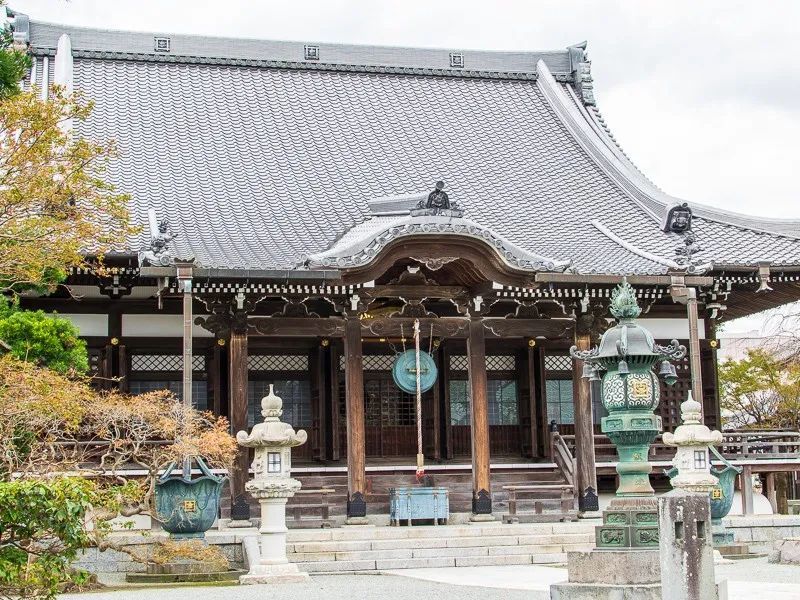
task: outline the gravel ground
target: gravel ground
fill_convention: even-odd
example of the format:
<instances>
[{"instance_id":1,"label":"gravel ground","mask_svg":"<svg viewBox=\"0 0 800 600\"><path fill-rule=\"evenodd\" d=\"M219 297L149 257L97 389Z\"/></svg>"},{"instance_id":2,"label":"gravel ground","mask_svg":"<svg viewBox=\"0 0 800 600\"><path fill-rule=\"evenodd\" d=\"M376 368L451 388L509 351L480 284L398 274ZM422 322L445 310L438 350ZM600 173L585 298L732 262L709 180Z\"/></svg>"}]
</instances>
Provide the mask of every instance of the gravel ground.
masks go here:
<instances>
[{"instance_id":1,"label":"gravel ground","mask_svg":"<svg viewBox=\"0 0 800 600\"><path fill-rule=\"evenodd\" d=\"M403 597L412 599L437 600L459 599L466 600L545 600L546 594L532 591L499 589L450 585L389 575L331 575L311 577L310 583L277 585L271 586L267 595L263 586L212 586L173 588L131 588L114 591L101 591L92 593L60 595L61 600L197 600L279 600L290 600L320 598L327 600L380 599Z\"/></svg>"}]
</instances>

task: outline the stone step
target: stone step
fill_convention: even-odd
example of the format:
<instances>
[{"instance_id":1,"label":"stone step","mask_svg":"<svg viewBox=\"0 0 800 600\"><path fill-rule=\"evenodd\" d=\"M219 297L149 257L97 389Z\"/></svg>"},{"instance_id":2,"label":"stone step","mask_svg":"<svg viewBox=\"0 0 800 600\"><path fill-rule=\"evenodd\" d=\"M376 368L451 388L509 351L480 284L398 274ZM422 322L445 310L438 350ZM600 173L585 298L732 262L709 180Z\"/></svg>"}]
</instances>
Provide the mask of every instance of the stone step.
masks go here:
<instances>
[{"instance_id":1,"label":"stone step","mask_svg":"<svg viewBox=\"0 0 800 600\"><path fill-rule=\"evenodd\" d=\"M560 564L566 562L566 553L538 553L536 554L497 555L428 557L377 558L356 560L343 560L308 562L298 563L298 568L303 571L317 573L376 571L411 568L463 567L537 564Z\"/></svg>"},{"instance_id":2,"label":"stone step","mask_svg":"<svg viewBox=\"0 0 800 600\"><path fill-rule=\"evenodd\" d=\"M399 550L456 548L457 549L517 546L542 546L561 545L566 546L583 545L593 542L593 535L589 533L578 533L576 534L519 535L475 537L451 537L404 539L354 540L334 540L314 542L300 542L288 545L289 554L305 554Z\"/></svg>"},{"instance_id":3,"label":"stone step","mask_svg":"<svg viewBox=\"0 0 800 600\"><path fill-rule=\"evenodd\" d=\"M322 529L304 529L290 530L287 535L287 543L291 545L304 542L396 540L430 538L477 538L530 535L594 534L595 523L533 523L478 525L457 525L397 527L357 526L345 526L340 528Z\"/></svg>"},{"instance_id":4,"label":"stone step","mask_svg":"<svg viewBox=\"0 0 800 600\"><path fill-rule=\"evenodd\" d=\"M312 552L295 552L288 555L291 562L299 563L314 562L349 562L367 560L422 559L479 557L484 556L519 556L546 555L559 554L572 550L588 550L594 546L590 540L582 543L564 544L515 545L431 548L400 548L380 550L336 551Z\"/></svg>"}]
</instances>

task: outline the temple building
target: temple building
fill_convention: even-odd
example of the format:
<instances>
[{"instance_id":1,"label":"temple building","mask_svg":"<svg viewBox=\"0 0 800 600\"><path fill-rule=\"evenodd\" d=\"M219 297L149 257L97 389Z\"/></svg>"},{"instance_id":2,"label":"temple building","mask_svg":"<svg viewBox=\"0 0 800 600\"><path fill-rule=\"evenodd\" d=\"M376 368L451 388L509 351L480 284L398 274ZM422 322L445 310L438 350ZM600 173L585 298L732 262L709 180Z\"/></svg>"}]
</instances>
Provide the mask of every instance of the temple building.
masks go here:
<instances>
[{"instance_id":1,"label":"temple building","mask_svg":"<svg viewBox=\"0 0 800 600\"><path fill-rule=\"evenodd\" d=\"M96 103L89 120L72 124L77 135L116 142L120 153L111 163L106 179L130 197L130 214L143 233L106 258L107 272L86 268L69 274L70 290L23 300L26 307L55 311L73 321L87 341L97 384L136 393L167 387L197 406L229 417L234 432L251 428L270 383L283 399L284 420L310 437L295 453L293 474L308 487L331 486L333 510L353 518L387 512L387 488L415 482L418 418L427 481L450 490L451 509L488 515L504 501L504 484L564 482L572 487L581 511L596 510L598 489L613 475L614 450L598 430L603 411L595 385L569 355L570 346L587 349L608 326L610 291L626 277L643 309L641 323L664 345L675 339L690 349L677 365L676 384L661 387L659 410L666 431L676 428L688 391L701 400L706 425L721 428L716 375L716 329L721 323L800 299L800 222L742 215L667 195L645 176L619 146L597 107L586 43L546 52L499 52L287 42L87 29L36 21L18 13L13 22L15 42L28 48L33 60L26 86L64 85ZM414 322L419 324L421 349L432 357L439 376L420 401L396 386L391 372L397 354L414 346ZM724 450L755 472L794 471L798 454L779 454L757 462L733 436ZM247 455L241 454L226 510L246 518Z\"/></svg>"}]
</instances>

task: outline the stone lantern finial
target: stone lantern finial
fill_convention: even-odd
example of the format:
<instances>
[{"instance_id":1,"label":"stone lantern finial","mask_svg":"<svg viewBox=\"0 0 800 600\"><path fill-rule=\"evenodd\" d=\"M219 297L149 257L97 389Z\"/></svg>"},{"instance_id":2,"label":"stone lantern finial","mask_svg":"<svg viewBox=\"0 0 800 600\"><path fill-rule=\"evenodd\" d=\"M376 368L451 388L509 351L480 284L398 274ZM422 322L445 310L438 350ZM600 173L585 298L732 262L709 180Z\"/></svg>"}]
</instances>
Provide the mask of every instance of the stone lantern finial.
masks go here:
<instances>
[{"instance_id":1,"label":"stone lantern finial","mask_svg":"<svg viewBox=\"0 0 800 600\"><path fill-rule=\"evenodd\" d=\"M261 413L265 420L276 421L283 415L282 404L282 399L275 394L273 384L269 384L269 391L268 395L262 398L261 403L262 410Z\"/></svg>"}]
</instances>

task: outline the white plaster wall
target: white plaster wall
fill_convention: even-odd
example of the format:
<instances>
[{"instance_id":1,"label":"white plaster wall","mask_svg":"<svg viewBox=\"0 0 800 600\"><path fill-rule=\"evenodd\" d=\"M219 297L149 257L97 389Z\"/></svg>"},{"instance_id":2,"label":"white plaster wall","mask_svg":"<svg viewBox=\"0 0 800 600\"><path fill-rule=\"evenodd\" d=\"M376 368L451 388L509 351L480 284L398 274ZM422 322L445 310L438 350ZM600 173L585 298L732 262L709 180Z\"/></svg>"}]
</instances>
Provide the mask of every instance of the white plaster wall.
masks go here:
<instances>
[{"instance_id":1,"label":"white plaster wall","mask_svg":"<svg viewBox=\"0 0 800 600\"><path fill-rule=\"evenodd\" d=\"M69 321L78 328L80 336L87 337L91 336L104 337L108 337L108 315L104 314L83 314L61 313L54 313L53 316L63 318Z\"/></svg>"},{"instance_id":2,"label":"white plaster wall","mask_svg":"<svg viewBox=\"0 0 800 600\"><path fill-rule=\"evenodd\" d=\"M643 318L636 321L640 324L650 330L656 340L685 339L689 339L689 328L688 319L684 318ZM703 319L699 319L699 335L700 339L705 339L705 325Z\"/></svg>"},{"instance_id":3,"label":"white plaster wall","mask_svg":"<svg viewBox=\"0 0 800 600\"><path fill-rule=\"evenodd\" d=\"M183 317L179 314L122 314L122 337L183 337ZM193 337L213 337L212 333L197 325L193 325Z\"/></svg>"}]
</instances>

